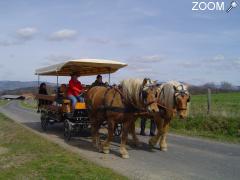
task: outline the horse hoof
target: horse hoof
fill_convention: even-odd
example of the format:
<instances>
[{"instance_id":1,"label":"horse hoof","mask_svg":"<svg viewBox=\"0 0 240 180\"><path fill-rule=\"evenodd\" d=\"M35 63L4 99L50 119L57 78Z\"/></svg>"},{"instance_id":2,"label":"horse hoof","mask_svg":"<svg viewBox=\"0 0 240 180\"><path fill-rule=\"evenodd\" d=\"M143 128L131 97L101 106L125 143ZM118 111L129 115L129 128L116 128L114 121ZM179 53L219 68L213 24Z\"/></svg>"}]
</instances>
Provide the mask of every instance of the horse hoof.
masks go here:
<instances>
[{"instance_id":1,"label":"horse hoof","mask_svg":"<svg viewBox=\"0 0 240 180\"><path fill-rule=\"evenodd\" d=\"M153 148L156 144L151 141L149 141L148 144L150 148Z\"/></svg>"},{"instance_id":2,"label":"horse hoof","mask_svg":"<svg viewBox=\"0 0 240 180\"><path fill-rule=\"evenodd\" d=\"M167 150L167 147L161 147L160 150L164 152L167 152L168 148Z\"/></svg>"},{"instance_id":3,"label":"horse hoof","mask_svg":"<svg viewBox=\"0 0 240 180\"><path fill-rule=\"evenodd\" d=\"M125 154L123 155L122 156L123 159L128 159L129 157L129 155L127 154Z\"/></svg>"},{"instance_id":4,"label":"horse hoof","mask_svg":"<svg viewBox=\"0 0 240 180\"><path fill-rule=\"evenodd\" d=\"M148 144L150 145L148 146L152 146L152 147L156 145L156 142L152 140L149 140Z\"/></svg>"},{"instance_id":5,"label":"horse hoof","mask_svg":"<svg viewBox=\"0 0 240 180\"><path fill-rule=\"evenodd\" d=\"M110 152L110 150L108 149L106 149L104 150L103 151L104 154L109 154Z\"/></svg>"}]
</instances>

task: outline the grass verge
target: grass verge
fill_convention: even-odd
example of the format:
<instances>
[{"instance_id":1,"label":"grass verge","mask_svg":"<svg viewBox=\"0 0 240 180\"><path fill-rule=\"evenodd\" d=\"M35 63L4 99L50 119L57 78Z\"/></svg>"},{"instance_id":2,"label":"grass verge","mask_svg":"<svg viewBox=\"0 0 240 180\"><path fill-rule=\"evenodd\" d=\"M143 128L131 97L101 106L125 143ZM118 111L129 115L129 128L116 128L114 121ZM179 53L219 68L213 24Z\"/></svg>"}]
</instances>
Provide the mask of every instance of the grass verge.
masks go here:
<instances>
[{"instance_id":1,"label":"grass verge","mask_svg":"<svg viewBox=\"0 0 240 180\"><path fill-rule=\"evenodd\" d=\"M0 106L2 106L6 104L7 104L8 101L6 100L0 100Z\"/></svg>"},{"instance_id":2,"label":"grass verge","mask_svg":"<svg viewBox=\"0 0 240 180\"><path fill-rule=\"evenodd\" d=\"M22 100L24 101L20 101L20 105L24 108L35 110L37 107L37 106L36 102L30 102L32 103L25 101L27 100Z\"/></svg>"},{"instance_id":3,"label":"grass verge","mask_svg":"<svg viewBox=\"0 0 240 180\"><path fill-rule=\"evenodd\" d=\"M94 164L83 159L78 155L68 151L55 144L50 142L43 138L38 136L15 123L11 120L0 114L0 179L126 179L126 178L113 172L112 170L98 166Z\"/></svg>"},{"instance_id":4,"label":"grass verge","mask_svg":"<svg viewBox=\"0 0 240 180\"><path fill-rule=\"evenodd\" d=\"M204 117L202 116L191 116L188 118L184 120L174 119L171 123L170 128L170 132L191 136L197 136L216 140L226 142L236 143L240 143L240 122L238 118L231 118L229 117L227 118L219 116L208 115L204 115Z\"/></svg>"}]
</instances>

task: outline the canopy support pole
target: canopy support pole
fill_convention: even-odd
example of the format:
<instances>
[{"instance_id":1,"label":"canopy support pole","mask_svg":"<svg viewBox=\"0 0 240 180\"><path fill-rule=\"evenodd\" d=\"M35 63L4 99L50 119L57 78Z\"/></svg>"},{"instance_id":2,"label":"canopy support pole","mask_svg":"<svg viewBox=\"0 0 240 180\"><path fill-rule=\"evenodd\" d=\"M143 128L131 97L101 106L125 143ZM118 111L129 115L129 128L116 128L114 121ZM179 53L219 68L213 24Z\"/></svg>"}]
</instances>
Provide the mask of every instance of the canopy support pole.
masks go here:
<instances>
[{"instance_id":1,"label":"canopy support pole","mask_svg":"<svg viewBox=\"0 0 240 180\"><path fill-rule=\"evenodd\" d=\"M38 85L36 94L38 94L40 89L40 75L39 74L37 80L38 78L38 84L37 82ZM39 104L39 100L37 100L37 113L41 112L40 111ZM35 98L36 100L36 97Z\"/></svg>"},{"instance_id":2,"label":"canopy support pole","mask_svg":"<svg viewBox=\"0 0 240 180\"><path fill-rule=\"evenodd\" d=\"M58 90L59 82L59 76L57 74L57 88Z\"/></svg>"},{"instance_id":3,"label":"canopy support pole","mask_svg":"<svg viewBox=\"0 0 240 180\"><path fill-rule=\"evenodd\" d=\"M109 86L111 82L111 72L110 74L111 70L109 67L108 80Z\"/></svg>"},{"instance_id":4,"label":"canopy support pole","mask_svg":"<svg viewBox=\"0 0 240 180\"><path fill-rule=\"evenodd\" d=\"M40 80L40 75L38 75L38 86L39 88Z\"/></svg>"},{"instance_id":5,"label":"canopy support pole","mask_svg":"<svg viewBox=\"0 0 240 180\"><path fill-rule=\"evenodd\" d=\"M109 75L108 80L109 86L111 82L110 83L111 76L109 72Z\"/></svg>"}]
</instances>

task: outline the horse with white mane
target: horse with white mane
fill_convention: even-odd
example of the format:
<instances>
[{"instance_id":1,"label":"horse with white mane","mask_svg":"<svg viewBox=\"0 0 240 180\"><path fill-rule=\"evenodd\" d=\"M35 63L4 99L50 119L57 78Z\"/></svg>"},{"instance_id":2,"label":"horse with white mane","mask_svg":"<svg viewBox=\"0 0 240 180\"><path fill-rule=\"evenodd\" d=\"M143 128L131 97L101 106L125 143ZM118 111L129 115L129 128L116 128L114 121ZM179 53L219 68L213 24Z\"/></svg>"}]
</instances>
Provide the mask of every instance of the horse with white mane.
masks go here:
<instances>
[{"instance_id":1,"label":"horse with white mane","mask_svg":"<svg viewBox=\"0 0 240 180\"><path fill-rule=\"evenodd\" d=\"M143 111L146 111L150 114L158 112L158 108L156 96L157 92L156 86L148 79L129 79L121 81L120 88L112 87L101 87L97 86L92 88L87 92L86 101L87 106L89 110L89 117L91 122L93 142L95 144L105 153L109 153L110 145L113 136L115 124L119 123L123 123L122 135L121 139L120 152L123 158L128 158L129 156L125 146L130 126L135 123L135 113ZM108 127L108 135L106 140L102 143L100 143L100 136L98 132L103 121L107 121ZM137 141L135 134L133 134L133 140Z\"/></svg>"},{"instance_id":2,"label":"horse with white mane","mask_svg":"<svg viewBox=\"0 0 240 180\"><path fill-rule=\"evenodd\" d=\"M158 91L158 104L160 113L159 114L161 119L157 118L154 118L155 121L157 126L157 131L158 129L157 135L153 137L149 140L149 144L152 146L156 145L160 138L160 140L159 144L162 151L167 151L167 147L166 138L168 132L169 124L173 117L177 115L181 118L186 118L187 116L188 102L190 102L190 94L188 91L186 86L176 81L170 81L168 82L163 84L159 86Z\"/></svg>"}]
</instances>

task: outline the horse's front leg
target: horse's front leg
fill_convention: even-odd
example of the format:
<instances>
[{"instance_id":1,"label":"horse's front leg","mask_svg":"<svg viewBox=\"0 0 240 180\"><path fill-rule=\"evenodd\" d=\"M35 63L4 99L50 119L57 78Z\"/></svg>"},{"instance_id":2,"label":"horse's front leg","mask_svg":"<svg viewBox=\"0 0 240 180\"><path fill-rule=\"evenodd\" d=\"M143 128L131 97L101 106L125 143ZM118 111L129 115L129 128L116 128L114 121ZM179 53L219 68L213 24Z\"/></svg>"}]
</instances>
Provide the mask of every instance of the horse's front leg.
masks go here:
<instances>
[{"instance_id":1,"label":"horse's front leg","mask_svg":"<svg viewBox=\"0 0 240 180\"><path fill-rule=\"evenodd\" d=\"M123 129L121 138L120 153L122 157L122 158L126 159L130 157L129 156L128 152L126 148L126 144L128 136L129 128L131 126L131 122L132 123L134 122L130 120L128 120L124 122L123 125Z\"/></svg>"},{"instance_id":2,"label":"horse's front leg","mask_svg":"<svg viewBox=\"0 0 240 180\"><path fill-rule=\"evenodd\" d=\"M165 120L163 126L162 135L159 143L160 147L160 150L163 151L167 151L168 149L166 139L169 127L170 120L169 122L169 120Z\"/></svg>"},{"instance_id":3,"label":"horse's front leg","mask_svg":"<svg viewBox=\"0 0 240 180\"><path fill-rule=\"evenodd\" d=\"M164 120L162 119L161 118L159 115L156 115L153 117L157 127L157 134L150 139L149 141L149 145L152 147L156 145L162 135L163 129Z\"/></svg>"},{"instance_id":4,"label":"horse's front leg","mask_svg":"<svg viewBox=\"0 0 240 180\"><path fill-rule=\"evenodd\" d=\"M103 153L108 154L109 154L110 150L110 144L113 138L114 128L114 123L115 125L114 120L115 119L109 118L108 121L108 132L107 139L103 142L101 148L102 146L102 149Z\"/></svg>"},{"instance_id":5,"label":"horse's front leg","mask_svg":"<svg viewBox=\"0 0 240 180\"><path fill-rule=\"evenodd\" d=\"M98 119L92 116L89 116L91 124L91 128L92 140L93 145L97 147L98 148L99 148L100 140L99 130L100 126L98 125L99 123L98 124Z\"/></svg>"}]
</instances>

